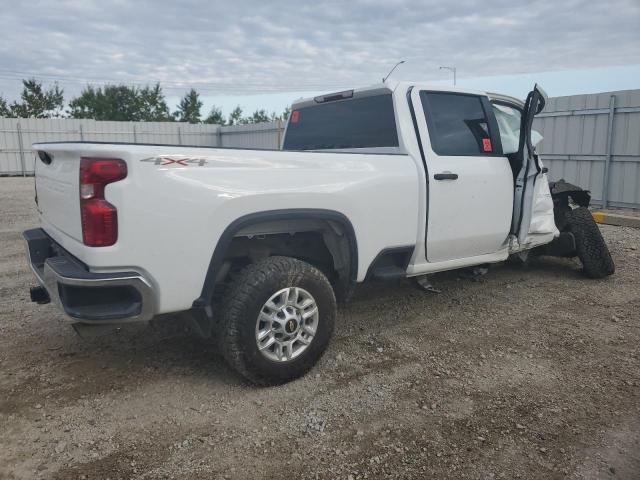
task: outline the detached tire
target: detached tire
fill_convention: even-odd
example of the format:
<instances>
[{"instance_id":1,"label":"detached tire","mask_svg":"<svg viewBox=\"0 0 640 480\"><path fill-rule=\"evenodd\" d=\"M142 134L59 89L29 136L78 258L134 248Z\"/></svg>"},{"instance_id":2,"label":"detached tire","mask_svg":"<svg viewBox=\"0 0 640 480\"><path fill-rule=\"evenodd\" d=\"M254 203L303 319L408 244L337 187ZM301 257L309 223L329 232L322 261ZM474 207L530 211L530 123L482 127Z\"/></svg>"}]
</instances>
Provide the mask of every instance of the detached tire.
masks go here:
<instances>
[{"instance_id":1,"label":"detached tire","mask_svg":"<svg viewBox=\"0 0 640 480\"><path fill-rule=\"evenodd\" d=\"M325 351L333 332L336 313L336 300L331 284L322 272L308 263L289 257L273 256L250 265L241 271L227 292L221 304L222 323L218 337L221 351L228 363L247 379L258 385L272 385L281 384L299 377L312 368Z\"/></svg>"},{"instance_id":2,"label":"detached tire","mask_svg":"<svg viewBox=\"0 0 640 480\"><path fill-rule=\"evenodd\" d=\"M576 249L576 253L582 264L585 275L591 278L601 278L615 273L615 265L597 224L594 220L590 211L584 207L579 207L574 209L567 211L565 215L566 223L566 230L572 233L575 239Z\"/></svg>"}]
</instances>

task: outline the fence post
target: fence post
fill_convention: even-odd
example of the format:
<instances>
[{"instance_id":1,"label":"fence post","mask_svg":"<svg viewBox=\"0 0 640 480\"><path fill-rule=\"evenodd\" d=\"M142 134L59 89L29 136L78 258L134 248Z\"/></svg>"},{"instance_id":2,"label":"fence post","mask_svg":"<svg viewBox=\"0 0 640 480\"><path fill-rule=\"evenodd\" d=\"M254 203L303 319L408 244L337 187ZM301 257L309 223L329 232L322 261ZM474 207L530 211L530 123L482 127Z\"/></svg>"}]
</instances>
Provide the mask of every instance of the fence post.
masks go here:
<instances>
[{"instance_id":1,"label":"fence post","mask_svg":"<svg viewBox=\"0 0 640 480\"><path fill-rule=\"evenodd\" d=\"M277 133L278 133L277 137L277 141L276 150L280 150L281 146L282 136L282 120L278 118L277 123Z\"/></svg>"},{"instance_id":2,"label":"fence post","mask_svg":"<svg viewBox=\"0 0 640 480\"><path fill-rule=\"evenodd\" d=\"M81 123L79 126L80 141L84 141L83 126Z\"/></svg>"},{"instance_id":3,"label":"fence post","mask_svg":"<svg viewBox=\"0 0 640 480\"><path fill-rule=\"evenodd\" d=\"M178 138L178 144L181 145L182 145L182 140L181 127L179 124L177 128Z\"/></svg>"},{"instance_id":4,"label":"fence post","mask_svg":"<svg viewBox=\"0 0 640 480\"><path fill-rule=\"evenodd\" d=\"M136 125L134 122L133 127L133 143L137 143Z\"/></svg>"},{"instance_id":5,"label":"fence post","mask_svg":"<svg viewBox=\"0 0 640 480\"><path fill-rule=\"evenodd\" d=\"M222 128L219 124L217 127L216 133L217 139L217 143L216 147L222 147Z\"/></svg>"},{"instance_id":6,"label":"fence post","mask_svg":"<svg viewBox=\"0 0 640 480\"><path fill-rule=\"evenodd\" d=\"M602 204L602 208L607 208L608 204L608 195L610 171L610 167L612 155L613 141L613 130L615 110L615 95L611 95L610 100L608 118L607 137L606 152L603 183Z\"/></svg>"},{"instance_id":7,"label":"fence post","mask_svg":"<svg viewBox=\"0 0 640 480\"><path fill-rule=\"evenodd\" d=\"M20 158L21 162L22 176L25 177L26 175L25 154L24 152L23 139L22 132L20 122L17 122L17 128Z\"/></svg>"}]
</instances>

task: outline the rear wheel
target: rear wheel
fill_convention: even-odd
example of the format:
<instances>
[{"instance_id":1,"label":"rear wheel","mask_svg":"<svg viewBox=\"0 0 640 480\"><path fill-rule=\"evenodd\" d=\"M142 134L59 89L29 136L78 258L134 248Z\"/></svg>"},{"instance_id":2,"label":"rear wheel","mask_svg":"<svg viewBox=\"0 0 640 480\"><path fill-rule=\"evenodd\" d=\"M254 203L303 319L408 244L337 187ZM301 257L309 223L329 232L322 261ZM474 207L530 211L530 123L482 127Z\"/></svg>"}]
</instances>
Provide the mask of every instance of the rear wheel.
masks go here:
<instances>
[{"instance_id":1,"label":"rear wheel","mask_svg":"<svg viewBox=\"0 0 640 480\"><path fill-rule=\"evenodd\" d=\"M244 376L256 384L265 385L280 384L301 376L313 366L325 351L333 331L336 312L336 302L333 290L327 278L317 269L309 264L293 258L274 256L249 265L240 272L222 302L222 323L219 338L221 349L228 363Z\"/></svg>"},{"instance_id":2,"label":"rear wheel","mask_svg":"<svg viewBox=\"0 0 640 480\"><path fill-rule=\"evenodd\" d=\"M565 211L566 231L571 232L574 236L576 248L576 253L582 264L585 275L591 278L601 278L615 273L615 265L600 230L591 213L586 207L579 207Z\"/></svg>"}]
</instances>

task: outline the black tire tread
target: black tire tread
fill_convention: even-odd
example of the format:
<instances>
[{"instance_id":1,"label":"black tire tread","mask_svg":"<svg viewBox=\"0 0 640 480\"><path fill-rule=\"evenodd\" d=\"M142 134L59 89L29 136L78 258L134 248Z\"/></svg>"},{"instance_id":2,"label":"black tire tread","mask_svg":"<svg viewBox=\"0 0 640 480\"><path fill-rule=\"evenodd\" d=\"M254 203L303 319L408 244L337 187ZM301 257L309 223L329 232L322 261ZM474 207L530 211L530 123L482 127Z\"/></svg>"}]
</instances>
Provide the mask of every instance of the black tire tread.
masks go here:
<instances>
[{"instance_id":1,"label":"black tire tread","mask_svg":"<svg viewBox=\"0 0 640 480\"><path fill-rule=\"evenodd\" d=\"M220 329L218 337L221 351L227 362L242 375L255 384L264 386L284 383L302 375L315 364L324 351L333 331L333 327L336 309L335 296L329 281L321 271L308 263L290 257L278 256L272 256L251 264L244 268L236 277L226 293L222 306L222 315ZM286 378L275 378L271 376L266 376L253 369L247 361L246 348L242 340L241 332L244 312L247 304L255 300L257 292L262 288L265 283L272 282L278 279L286 278L290 285L297 285L303 277L312 277L326 288L333 305L332 311L327 313L322 320L330 330L325 345L321 345L321 351L315 355L307 355L298 363L295 374Z\"/></svg>"},{"instance_id":2,"label":"black tire tread","mask_svg":"<svg viewBox=\"0 0 640 480\"><path fill-rule=\"evenodd\" d=\"M610 275L615 272L615 265L600 230L591 213L586 207L579 207L566 212L567 230L574 235L576 246L576 253L582 264L584 273L587 277L594 278L602 278Z\"/></svg>"}]
</instances>

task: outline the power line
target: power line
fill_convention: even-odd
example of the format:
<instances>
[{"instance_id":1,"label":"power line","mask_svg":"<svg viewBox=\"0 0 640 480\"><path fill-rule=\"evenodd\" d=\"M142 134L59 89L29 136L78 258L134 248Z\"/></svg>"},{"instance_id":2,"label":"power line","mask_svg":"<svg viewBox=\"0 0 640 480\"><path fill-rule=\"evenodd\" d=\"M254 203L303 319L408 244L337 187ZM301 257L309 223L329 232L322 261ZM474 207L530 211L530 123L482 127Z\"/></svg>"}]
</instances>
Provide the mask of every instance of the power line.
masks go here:
<instances>
[{"instance_id":1,"label":"power line","mask_svg":"<svg viewBox=\"0 0 640 480\"><path fill-rule=\"evenodd\" d=\"M140 86L154 85L159 82L165 90L182 90L190 88L196 88L203 91L232 92L245 92L256 93L271 92L275 93L293 91L318 90L344 87L346 83L327 82L299 83L284 85L268 85L256 82L249 82L233 83L204 81L171 81L135 79L126 79L75 77L52 74L32 73L20 71L0 69L0 79L11 80L20 80L24 78L34 78L39 81L73 85L94 85L99 86L117 84L126 84Z\"/></svg>"}]
</instances>

